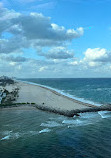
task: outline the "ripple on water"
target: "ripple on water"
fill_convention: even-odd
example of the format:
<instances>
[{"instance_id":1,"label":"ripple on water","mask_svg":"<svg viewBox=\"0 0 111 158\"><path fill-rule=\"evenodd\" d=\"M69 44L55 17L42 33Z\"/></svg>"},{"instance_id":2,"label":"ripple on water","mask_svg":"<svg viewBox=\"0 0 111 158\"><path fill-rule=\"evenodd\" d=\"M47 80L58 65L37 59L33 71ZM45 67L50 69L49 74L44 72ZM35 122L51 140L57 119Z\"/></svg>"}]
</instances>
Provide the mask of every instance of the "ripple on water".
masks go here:
<instances>
[{"instance_id":1,"label":"ripple on water","mask_svg":"<svg viewBox=\"0 0 111 158\"><path fill-rule=\"evenodd\" d=\"M41 126L46 127L55 127L62 126L62 124L58 123L55 121L48 121L45 123L41 123L40 127Z\"/></svg>"}]
</instances>

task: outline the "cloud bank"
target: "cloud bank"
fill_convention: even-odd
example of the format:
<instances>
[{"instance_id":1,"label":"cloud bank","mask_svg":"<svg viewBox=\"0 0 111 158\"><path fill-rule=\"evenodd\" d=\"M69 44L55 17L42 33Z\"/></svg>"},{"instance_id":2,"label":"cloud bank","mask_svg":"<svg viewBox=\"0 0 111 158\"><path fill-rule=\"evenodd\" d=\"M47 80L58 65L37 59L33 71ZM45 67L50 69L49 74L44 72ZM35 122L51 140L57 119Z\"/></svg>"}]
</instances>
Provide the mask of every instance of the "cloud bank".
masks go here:
<instances>
[{"instance_id":1,"label":"cloud bank","mask_svg":"<svg viewBox=\"0 0 111 158\"><path fill-rule=\"evenodd\" d=\"M110 73L111 67L111 51L109 51L104 48L88 48L83 54L83 58L76 58L76 52L70 46L72 41L77 39L84 35L84 31L83 26L75 29L71 28L67 29L63 26L60 26L52 21L50 17L47 17L42 14L33 12L26 14L21 13L5 8L4 9L2 4L0 4L0 75L5 75L21 77L21 76L26 77L41 77L79 77L83 77L85 72L86 78L89 72L96 73L101 71L105 72ZM28 1L29 4L33 1Z\"/></svg>"}]
</instances>

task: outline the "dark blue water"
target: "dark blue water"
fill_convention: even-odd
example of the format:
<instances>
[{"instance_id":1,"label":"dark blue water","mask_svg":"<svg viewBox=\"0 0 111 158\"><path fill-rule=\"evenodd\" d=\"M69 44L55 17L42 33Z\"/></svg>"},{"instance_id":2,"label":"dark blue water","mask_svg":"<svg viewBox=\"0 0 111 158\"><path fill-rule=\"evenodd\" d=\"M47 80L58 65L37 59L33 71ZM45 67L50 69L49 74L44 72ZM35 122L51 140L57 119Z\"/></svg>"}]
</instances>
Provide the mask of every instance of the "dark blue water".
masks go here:
<instances>
[{"instance_id":1,"label":"dark blue water","mask_svg":"<svg viewBox=\"0 0 111 158\"><path fill-rule=\"evenodd\" d=\"M65 158L63 157L70 158L111 158L111 112L107 112L87 113L83 114L79 117L70 118L38 110L11 110L5 109L0 111L0 158L61 158ZM27 81L34 82L40 84L46 85L57 89L76 97L98 103L111 103L111 79L27 79Z\"/></svg>"}]
</instances>

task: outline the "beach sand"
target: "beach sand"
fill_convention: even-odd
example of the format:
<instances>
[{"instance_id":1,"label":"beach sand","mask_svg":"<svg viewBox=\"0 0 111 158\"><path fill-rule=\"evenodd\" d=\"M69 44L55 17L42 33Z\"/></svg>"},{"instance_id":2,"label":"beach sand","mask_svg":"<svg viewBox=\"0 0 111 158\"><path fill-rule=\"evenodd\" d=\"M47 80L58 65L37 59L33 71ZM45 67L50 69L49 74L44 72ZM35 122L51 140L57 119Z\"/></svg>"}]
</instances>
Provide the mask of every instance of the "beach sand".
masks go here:
<instances>
[{"instance_id":1,"label":"beach sand","mask_svg":"<svg viewBox=\"0 0 111 158\"><path fill-rule=\"evenodd\" d=\"M111 111L111 105L106 105L98 106L82 102L71 98L62 94L61 94L54 90L44 87L45 86L36 85L20 81L18 81L13 85L10 84L4 88L7 89L11 91L12 89L17 88L19 89L18 94L18 96L15 101L12 102L17 104L13 104L9 106L3 106L0 108L9 108L14 109L12 108L19 109L29 109L29 111L32 107L33 109L37 108L41 110L57 113L63 115L70 117L73 117L74 115L79 116L79 114L77 113L89 112L106 111L104 110Z\"/></svg>"},{"instance_id":2,"label":"beach sand","mask_svg":"<svg viewBox=\"0 0 111 158\"><path fill-rule=\"evenodd\" d=\"M96 107L93 105L89 104L78 101L63 95L53 90L40 86L26 83L22 82L17 82L17 87L19 87L19 96L16 101L16 103L27 103L27 102L31 103L35 103L39 108L44 109L50 109L60 112L58 111L63 111L65 112L75 110L83 110L87 108Z\"/></svg>"}]
</instances>

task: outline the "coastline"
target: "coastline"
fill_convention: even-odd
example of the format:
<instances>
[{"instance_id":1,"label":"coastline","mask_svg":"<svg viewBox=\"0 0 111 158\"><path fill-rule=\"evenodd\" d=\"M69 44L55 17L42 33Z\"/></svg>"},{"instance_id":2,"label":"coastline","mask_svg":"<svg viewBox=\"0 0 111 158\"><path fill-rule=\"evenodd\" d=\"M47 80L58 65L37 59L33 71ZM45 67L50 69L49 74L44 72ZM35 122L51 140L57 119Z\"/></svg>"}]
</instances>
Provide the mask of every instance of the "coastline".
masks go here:
<instances>
[{"instance_id":1,"label":"coastline","mask_svg":"<svg viewBox=\"0 0 111 158\"><path fill-rule=\"evenodd\" d=\"M64 110L62 109L69 110L74 110L80 108L78 109L83 109L87 107L89 108L92 107L98 107L95 105L91 104L82 102L78 100L71 98L60 93L52 89L50 89L46 87L39 85L32 84L21 82L23 81L19 81L17 82L19 89L19 96L16 102L14 103L29 102L34 102L34 103L39 105L39 106L41 105L42 107L46 106L47 103L47 107L51 106L52 108L56 107L56 109L59 109ZM55 101L57 104L61 104L64 103L64 105L55 105ZM51 103L54 103L54 105L51 105ZM66 105L67 103L67 107ZM57 100L54 100L55 99Z\"/></svg>"},{"instance_id":2,"label":"coastline","mask_svg":"<svg viewBox=\"0 0 111 158\"><path fill-rule=\"evenodd\" d=\"M62 115L70 117L73 117L74 115L79 116L79 113L90 112L102 111L107 110L111 111L111 107L109 106L98 106L82 102L69 97L62 94L52 89L39 85L37 85L20 81L16 80L15 86L19 88L19 91L18 96L14 102L13 102L15 105L8 106L6 107L5 108L9 109L14 108L19 109L26 108L37 108L41 110L51 112ZM11 88L12 85L8 86ZM25 103L27 105L22 105ZM31 104L34 103L34 105ZM3 109L4 107L1 107Z\"/></svg>"},{"instance_id":3,"label":"coastline","mask_svg":"<svg viewBox=\"0 0 111 158\"><path fill-rule=\"evenodd\" d=\"M16 81L20 82L25 83L25 84L37 86L43 88L52 92L55 93L55 94L60 96L60 95L64 97L77 103L80 104L90 107L95 107L103 105L101 103L101 105L98 103L96 103L86 100L83 101L78 98L74 97L70 95L68 95L62 92L62 94L60 90L56 89L43 85L31 82L18 80Z\"/></svg>"},{"instance_id":4,"label":"coastline","mask_svg":"<svg viewBox=\"0 0 111 158\"><path fill-rule=\"evenodd\" d=\"M55 88L54 88L44 85L32 82L19 80L15 80L17 81L28 84L40 86L39 87L45 88L54 92L54 93L58 93L58 94L63 96L69 99L75 100L74 101L79 103L79 102L83 104L88 104L90 106L91 105L92 106L96 106L94 107L99 106L103 105L103 104L92 102L94 101L85 100L85 99L74 96L73 95L62 92L63 91Z\"/></svg>"}]
</instances>

